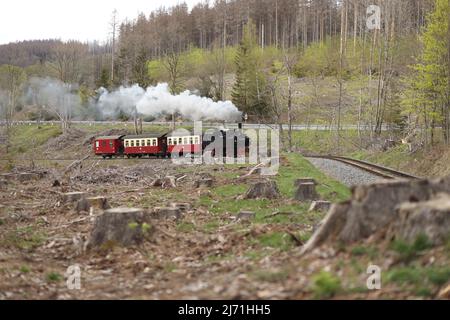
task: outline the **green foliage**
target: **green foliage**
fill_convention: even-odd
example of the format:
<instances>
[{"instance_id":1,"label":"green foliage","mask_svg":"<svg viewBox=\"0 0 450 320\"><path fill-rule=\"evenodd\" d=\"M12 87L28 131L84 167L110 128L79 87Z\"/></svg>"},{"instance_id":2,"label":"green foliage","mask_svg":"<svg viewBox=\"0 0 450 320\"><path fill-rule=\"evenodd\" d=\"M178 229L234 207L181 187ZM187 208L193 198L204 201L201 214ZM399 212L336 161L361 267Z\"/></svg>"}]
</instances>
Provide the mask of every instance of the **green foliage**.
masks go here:
<instances>
[{"instance_id":1,"label":"green foliage","mask_svg":"<svg viewBox=\"0 0 450 320\"><path fill-rule=\"evenodd\" d=\"M109 88L111 84L110 79L110 75L109 71L105 68L104 67L101 71L100 77L97 81L96 86L100 88L101 87L108 89Z\"/></svg>"},{"instance_id":2,"label":"green foliage","mask_svg":"<svg viewBox=\"0 0 450 320\"><path fill-rule=\"evenodd\" d=\"M450 125L446 119L450 110L450 95L447 93L450 92L450 68L448 60L448 54L450 46L449 24L450 6L448 0L436 0L434 11L428 17L428 24L421 38L423 51L419 59L418 63L412 66L413 73L413 77L408 77L405 81L407 89L403 95L402 104L405 113L413 112L419 116L423 124L429 126L431 121L443 122L443 127L445 128Z\"/></svg>"},{"instance_id":3,"label":"green foliage","mask_svg":"<svg viewBox=\"0 0 450 320\"><path fill-rule=\"evenodd\" d=\"M261 235L263 236L258 237L258 242L261 246L279 249L283 251L289 250L293 245L293 241L290 235L280 232L276 232L268 234Z\"/></svg>"},{"instance_id":4,"label":"green foliage","mask_svg":"<svg viewBox=\"0 0 450 320\"><path fill-rule=\"evenodd\" d=\"M24 250L32 250L42 245L45 241L46 237L43 233L34 231L32 227L21 227L16 229L5 234L5 236L0 240L0 244L8 246L12 246Z\"/></svg>"},{"instance_id":5,"label":"green foliage","mask_svg":"<svg viewBox=\"0 0 450 320\"><path fill-rule=\"evenodd\" d=\"M391 248L399 254L402 260L407 262L413 259L421 252L431 247L431 243L426 235L419 235L413 243L411 244L401 240L396 240L391 244Z\"/></svg>"},{"instance_id":6,"label":"green foliage","mask_svg":"<svg viewBox=\"0 0 450 320\"><path fill-rule=\"evenodd\" d=\"M21 273L26 274L30 272L30 268L29 267L24 265L25 266L21 266L19 270Z\"/></svg>"},{"instance_id":7,"label":"green foliage","mask_svg":"<svg viewBox=\"0 0 450 320\"><path fill-rule=\"evenodd\" d=\"M450 279L450 267L446 266L442 266L424 267L416 265L417 266L409 266L405 267L395 268L387 272L386 277L386 283L394 283L402 285L411 285L415 287L419 293L418 295L423 295L425 290L429 292L431 286L439 287L447 283Z\"/></svg>"},{"instance_id":8,"label":"green foliage","mask_svg":"<svg viewBox=\"0 0 450 320\"><path fill-rule=\"evenodd\" d=\"M267 91L265 87L266 83L264 75L261 71L262 68L261 49L258 48L255 36L256 32L255 24L250 20L244 29L244 35L237 52L235 61L236 67L236 80L232 92L233 103L242 111L254 116L262 117L266 116L268 112L268 104L267 106L268 97L265 96Z\"/></svg>"},{"instance_id":9,"label":"green foliage","mask_svg":"<svg viewBox=\"0 0 450 320\"><path fill-rule=\"evenodd\" d=\"M323 271L313 277L313 291L316 299L329 299L335 296L341 289L341 283L340 279L328 272Z\"/></svg>"},{"instance_id":10,"label":"green foliage","mask_svg":"<svg viewBox=\"0 0 450 320\"><path fill-rule=\"evenodd\" d=\"M51 272L46 275L47 282L59 282L63 279L62 275L56 272Z\"/></svg>"}]
</instances>

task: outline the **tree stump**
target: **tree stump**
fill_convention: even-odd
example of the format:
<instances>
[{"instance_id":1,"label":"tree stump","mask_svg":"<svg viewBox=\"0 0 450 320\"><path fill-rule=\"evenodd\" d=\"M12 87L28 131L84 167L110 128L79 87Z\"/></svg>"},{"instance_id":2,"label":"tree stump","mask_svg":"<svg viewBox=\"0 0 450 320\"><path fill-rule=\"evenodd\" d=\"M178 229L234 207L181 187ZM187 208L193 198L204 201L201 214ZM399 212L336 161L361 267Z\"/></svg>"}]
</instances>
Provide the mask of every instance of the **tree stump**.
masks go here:
<instances>
[{"instance_id":1,"label":"tree stump","mask_svg":"<svg viewBox=\"0 0 450 320\"><path fill-rule=\"evenodd\" d=\"M302 201L310 201L317 200L319 197L316 191L316 186L314 183L310 182L308 183L303 183L299 185L298 186L295 195L295 200Z\"/></svg>"},{"instance_id":2,"label":"tree stump","mask_svg":"<svg viewBox=\"0 0 450 320\"><path fill-rule=\"evenodd\" d=\"M99 210L105 210L110 208L110 207L108 203L107 198L100 196L96 197L94 197L86 198L86 202L87 201L89 205L89 209L92 208Z\"/></svg>"},{"instance_id":3,"label":"tree stump","mask_svg":"<svg viewBox=\"0 0 450 320\"><path fill-rule=\"evenodd\" d=\"M309 209L309 212L317 211L324 212L328 212L331 207L331 202L327 201L313 201Z\"/></svg>"},{"instance_id":4,"label":"tree stump","mask_svg":"<svg viewBox=\"0 0 450 320\"><path fill-rule=\"evenodd\" d=\"M152 187L162 187L163 182L162 179L156 178L158 179L153 180L151 184Z\"/></svg>"},{"instance_id":5,"label":"tree stump","mask_svg":"<svg viewBox=\"0 0 450 320\"><path fill-rule=\"evenodd\" d=\"M448 238L450 229L450 195L443 195L429 201L414 203L405 203L399 206L397 213L397 217L394 221L388 233L388 237L392 239L397 239L412 243L420 236L425 235L432 245L441 245L445 243Z\"/></svg>"},{"instance_id":6,"label":"tree stump","mask_svg":"<svg viewBox=\"0 0 450 320\"><path fill-rule=\"evenodd\" d=\"M153 215L151 216L157 219L163 219L170 220L168 219L178 220L182 218L182 214L180 209L179 208L175 208L157 207L158 208L154 208Z\"/></svg>"},{"instance_id":7,"label":"tree stump","mask_svg":"<svg viewBox=\"0 0 450 320\"><path fill-rule=\"evenodd\" d=\"M255 219L256 216L255 212L247 211L242 211L237 215L236 220L241 221L249 221Z\"/></svg>"},{"instance_id":8,"label":"tree stump","mask_svg":"<svg viewBox=\"0 0 450 320\"><path fill-rule=\"evenodd\" d=\"M251 186L247 192L244 197L244 199L275 199L279 198L280 195L278 187L275 181L269 180L265 180L267 181L261 181L256 183Z\"/></svg>"},{"instance_id":9,"label":"tree stump","mask_svg":"<svg viewBox=\"0 0 450 320\"><path fill-rule=\"evenodd\" d=\"M315 179L313 178L299 178L301 179L296 179L294 183L294 187L296 188L300 187L298 186L305 183L315 183L313 184L317 186L317 183Z\"/></svg>"},{"instance_id":10,"label":"tree stump","mask_svg":"<svg viewBox=\"0 0 450 320\"><path fill-rule=\"evenodd\" d=\"M86 193L82 192L69 192L71 193L67 193L63 194L63 201L67 203L72 203L80 200L86 196Z\"/></svg>"},{"instance_id":11,"label":"tree stump","mask_svg":"<svg viewBox=\"0 0 450 320\"><path fill-rule=\"evenodd\" d=\"M174 208L178 209L183 212L187 212L187 211L191 210L192 207L190 203L171 203L171 208Z\"/></svg>"},{"instance_id":12,"label":"tree stump","mask_svg":"<svg viewBox=\"0 0 450 320\"><path fill-rule=\"evenodd\" d=\"M89 212L91 208L101 211L102 210L108 209L110 208L105 197L94 197L86 198L82 197L79 201L78 200L75 206L75 211L80 212Z\"/></svg>"},{"instance_id":13,"label":"tree stump","mask_svg":"<svg viewBox=\"0 0 450 320\"><path fill-rule=\"evenodd\" d=\"M202 178L198 180L194 183L195 188L199 188L204 187L209 188L213 186L214 180L211 178Z\"/></svg>"},{"instance_id":14,"label":"tree stump","mask_svg":"<svg viewBox=\"0 0 450 320\"><path fill-rule=\"evenodd\" d=\"M126 247L141 244L147 236L151 235L153 229L151 225L147 223L148 217L142 209L128 208L116 208L107 210L101 215L96 218L89 242L88 247L89 248L97 247L105 245L118 245Z\"/></svg>"},{"instance_id":15,"label":"tree stump","mask_svg":"<svg viewBox=\"0 0 450 320\"><path fill-rule=\"evenodd\" d=\"M176 178L173 176L168 176L164 178L162 182L162 188L168 189L172 188L176 188Z\"/></svg>"}]
</instances>

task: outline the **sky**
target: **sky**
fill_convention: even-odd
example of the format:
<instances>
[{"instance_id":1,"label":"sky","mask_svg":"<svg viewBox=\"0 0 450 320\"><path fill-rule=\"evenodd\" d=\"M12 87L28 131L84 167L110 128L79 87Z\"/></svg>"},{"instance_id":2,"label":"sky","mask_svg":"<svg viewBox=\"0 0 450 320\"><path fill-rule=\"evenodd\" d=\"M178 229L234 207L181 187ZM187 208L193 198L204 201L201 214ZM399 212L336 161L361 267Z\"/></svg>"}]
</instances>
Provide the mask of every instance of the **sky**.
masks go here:
<instances>
[{"instance_id":1,"label":"sky","mask_svg":"<svg viewBox=\"0 0 450 320\"><path fill-rule=\"evenodd\" d=\"M108 37L110 30L109 24L111 20L113 10L117 8L119 21L135 19L139 12L143 12L148 16L150 12L162 6L168 7L185 1L190 9L201 0L79 0L12 0L0 2L0 44L25 40L46 39L52 39L90 41L95 40L105 41Z\"/></svg>"}]
</instances>

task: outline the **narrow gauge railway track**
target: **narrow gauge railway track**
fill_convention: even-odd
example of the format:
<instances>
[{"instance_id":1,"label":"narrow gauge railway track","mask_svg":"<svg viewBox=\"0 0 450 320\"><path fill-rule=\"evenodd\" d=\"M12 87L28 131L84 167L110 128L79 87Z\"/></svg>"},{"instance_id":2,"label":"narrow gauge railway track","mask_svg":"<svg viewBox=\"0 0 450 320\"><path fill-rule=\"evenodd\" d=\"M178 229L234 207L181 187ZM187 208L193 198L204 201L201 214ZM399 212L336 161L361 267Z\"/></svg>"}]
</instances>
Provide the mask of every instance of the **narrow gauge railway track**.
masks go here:
<instances>
[{"instance_id":1,"label":"narrow gauge railway track","mask_svg":"<svg viewBox=\"0 0 450 320\"><path fill-rule=\"evenodd\" d=\"M340 162L365 171L377 176L381 177L385 179L408 179L417 180L422 178L413 175L390 168L365 161L351 158L347 157L337 156L332 156L315 155L311 156L307 156L307 158L314 158L331 160Z\"/></svg>"}]
</instances>

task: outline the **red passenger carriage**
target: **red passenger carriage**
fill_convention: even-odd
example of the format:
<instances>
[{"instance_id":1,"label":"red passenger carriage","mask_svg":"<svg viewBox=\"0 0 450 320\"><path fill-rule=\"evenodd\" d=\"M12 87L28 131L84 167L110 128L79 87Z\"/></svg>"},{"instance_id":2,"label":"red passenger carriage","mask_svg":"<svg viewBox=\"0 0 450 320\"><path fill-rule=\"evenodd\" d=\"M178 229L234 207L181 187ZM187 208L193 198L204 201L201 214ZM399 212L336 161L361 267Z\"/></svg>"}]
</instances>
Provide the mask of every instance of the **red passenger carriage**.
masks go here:
<instances>
[{"instance_id":1,"label":"red passenger carriage","mask_svg":"<svg viewBox=\"0 0 450 320\"><path fill-rule=\"evenodd\" d=\"M126 136L124 138L124 153L128 158L135 157L139 157L148 156L165 157L167 153L167 141L166 134L155 134L149 133L149 134Z\"/></svg>"},{"instance_id":2,"label":"red passenger carriage","mask_svg":"<svg viewBox=\"0 0 450 320\"><path fill-rule=\"evenodd\" d=\"M94 150L95 154L104 158L110 158L119 156L123 155L124 150L123 143L123 135L121 136L109 136L99 137L95 139L94 144Z\"/></svg>"}]
</instances>

